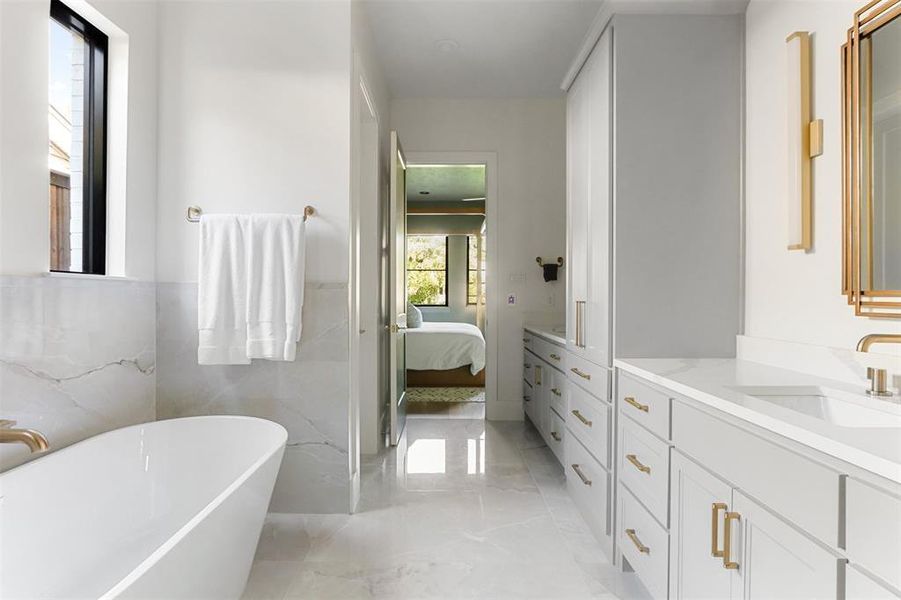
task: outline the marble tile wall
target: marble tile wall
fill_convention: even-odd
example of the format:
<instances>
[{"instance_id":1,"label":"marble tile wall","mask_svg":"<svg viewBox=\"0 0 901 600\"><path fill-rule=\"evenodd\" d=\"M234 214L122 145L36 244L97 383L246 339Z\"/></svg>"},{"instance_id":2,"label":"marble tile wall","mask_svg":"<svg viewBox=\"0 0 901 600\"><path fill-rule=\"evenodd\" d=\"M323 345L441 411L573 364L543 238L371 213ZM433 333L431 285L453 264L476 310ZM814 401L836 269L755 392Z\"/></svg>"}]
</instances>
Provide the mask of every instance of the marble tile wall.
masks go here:
<instances>
[{"instance_id":1,"label":"marble tile wall","mask_svg":"<svg viewBox=\"0 0 901 600\"><path fill-rule=\"evenodd\" d=\"M37 429L46 435L54 450L105 431L155 419L155 340L156 334L155 283L71 277L0 276L0 417L17 420L20 426ZM0 471L27 461L31 456L23 446L4 445L0 447Z\"/></svg>"},{"instance_id":2,"label":"marble tile wall","mask_svg":"<svg viewBox=\"0 0 901 600\"><path fill-rule=\"evenodd\" d=\"M302 337L295 362L254 361L251 365L221 366L199 366L196 359L197 335L196 301L197 287L194 283L157 283L157 415L159 419L206 414L237 414L258 416L281 423L289 432L288 443L270 509L277 512L330 513L349 511L348 420L349 401L348 294L347 285L307 282L305 286Z\"/></svg>"}]
</instances>

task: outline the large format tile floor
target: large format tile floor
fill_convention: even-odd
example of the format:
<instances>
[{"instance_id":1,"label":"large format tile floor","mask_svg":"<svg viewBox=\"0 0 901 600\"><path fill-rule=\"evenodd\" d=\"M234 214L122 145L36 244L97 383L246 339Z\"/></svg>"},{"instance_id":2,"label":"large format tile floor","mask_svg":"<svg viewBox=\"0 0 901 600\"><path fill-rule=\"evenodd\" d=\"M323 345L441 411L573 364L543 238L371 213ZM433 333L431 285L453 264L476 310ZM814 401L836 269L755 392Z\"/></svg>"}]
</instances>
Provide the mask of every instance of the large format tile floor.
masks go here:
<instances>
[{"instance_id":1,"label":"large format tile floor","mask_svg":"<svg viewBox=\"0 0 901 600\"><path fill-rule=\"evenodd\" d=\"M305 598L639 598L644 596L632 575L622 575L605 558L566 493L563 472L535 430L527 423L422 418L409 420L403 444L364 464L360 507L355 515L268 515L244 599Z\"/></svg>"}]
</instances>

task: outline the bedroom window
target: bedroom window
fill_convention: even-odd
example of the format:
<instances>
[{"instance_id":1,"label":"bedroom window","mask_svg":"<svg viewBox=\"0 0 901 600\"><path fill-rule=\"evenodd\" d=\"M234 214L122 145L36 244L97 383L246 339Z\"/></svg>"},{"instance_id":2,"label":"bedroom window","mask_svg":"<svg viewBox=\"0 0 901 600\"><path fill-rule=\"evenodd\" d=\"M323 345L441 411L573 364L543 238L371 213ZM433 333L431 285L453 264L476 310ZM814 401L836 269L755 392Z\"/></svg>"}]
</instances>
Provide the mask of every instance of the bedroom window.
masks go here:
<instances>
[{"instance_id":1,"label":"bedroom window","mask_svg":"<svg viewBox=\"0 0 901 600\"><path fill-rule=\"evenodd\" d=\"M481 271L482 290L481 299L481 303L485 305L486 259L485 261L486 241L483 233L481 237L482 250L481 265L478 256L478 244L479 236L468 236L467 282L467 305L475 305L478 294L477 283L477 273Z\"/></svg>"},{"instance_id":2,"label":"bedroom window","mask_svg":"<svg viewBox=\"0 0 901 600\"><path fill-rule=\"evenodd\" d=\"M417 306L447 306L447 286L448 274L447 270L448 242L448 236L428 235L409 235L407 239L407 285L408 301Z\"/></svg>"}]
</instances>

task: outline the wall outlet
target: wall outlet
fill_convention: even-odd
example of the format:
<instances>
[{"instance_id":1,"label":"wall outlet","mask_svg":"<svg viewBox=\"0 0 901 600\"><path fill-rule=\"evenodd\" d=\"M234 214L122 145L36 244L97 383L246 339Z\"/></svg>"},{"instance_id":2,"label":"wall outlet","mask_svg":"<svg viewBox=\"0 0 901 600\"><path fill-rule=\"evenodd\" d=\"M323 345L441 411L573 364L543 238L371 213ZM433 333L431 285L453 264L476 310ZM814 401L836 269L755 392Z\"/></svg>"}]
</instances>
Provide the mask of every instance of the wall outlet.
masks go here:
<instances>
[{"instance_id":1,"label":"wall outlet","mask_svg":"<svg viewBox=\"0 0 901 600\"><path fill-rule=\"evenodd\" d=\"M508 294L507 297L507 305L511 306L516 304L516 298L515 294Z\"/></svg>"}]
</instances>

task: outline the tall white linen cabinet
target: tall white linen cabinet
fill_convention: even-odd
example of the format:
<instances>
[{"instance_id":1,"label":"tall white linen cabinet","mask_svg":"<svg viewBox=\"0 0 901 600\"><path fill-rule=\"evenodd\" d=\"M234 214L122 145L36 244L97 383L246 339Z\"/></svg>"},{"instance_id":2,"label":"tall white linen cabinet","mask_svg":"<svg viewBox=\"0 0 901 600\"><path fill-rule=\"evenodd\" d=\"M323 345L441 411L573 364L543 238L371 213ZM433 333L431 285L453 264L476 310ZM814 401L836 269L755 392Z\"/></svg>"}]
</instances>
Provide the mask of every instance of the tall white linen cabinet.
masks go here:
<instances>
[{"instance_id":1,"label":"tall white linen cabinet","mask_svg":"<svg viewBox=\"0 0 901 600\"><path fill-rule=\"evenodd\" d=\"M665 456L669 449L668 417L659 424L620 417L612 363L615 358L656 357L733 357L741 316L743 17L739 15L617 15L610 21L567 93L567 325L565 367L569 405L565 413L567 483L577 495L584 485L586 502L577 502L608 550L619 559L616 535L618 495L631 493L646 510L634 518L656 519L662 535L668 535L666 512L654 508L667 500L654 497L653 484L629 487L630 472L619 475L624 437Z\"/></svg>"}]
</instances>

